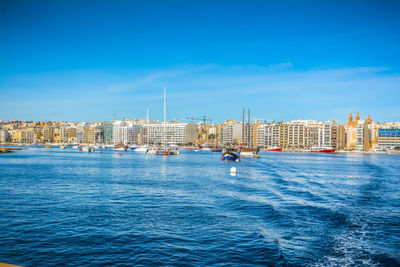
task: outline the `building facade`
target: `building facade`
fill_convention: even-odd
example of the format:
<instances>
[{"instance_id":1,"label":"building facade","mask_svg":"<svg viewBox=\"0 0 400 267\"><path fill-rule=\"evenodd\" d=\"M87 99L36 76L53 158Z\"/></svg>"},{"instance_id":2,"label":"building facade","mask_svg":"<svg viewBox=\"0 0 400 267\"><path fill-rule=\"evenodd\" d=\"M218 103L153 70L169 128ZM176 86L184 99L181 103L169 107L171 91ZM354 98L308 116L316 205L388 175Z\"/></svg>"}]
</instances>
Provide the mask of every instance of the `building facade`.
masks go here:
<instances>
[{"instance_id":1,"label":"building facade","mask_svg":"<svg viewBox=\"0 0 400 267\"><path fill-rule=\"evenodd\" d=\"M379 147L385 148L389 148L400 147L400 128L380 128L378 131L378 143Z\"/></svg>"},{"instance_id":2,"label":"building facade","mask_svg":"<svg viewBox=\"0 0 400 267\"><path fill-rule=\"evenodd\" d=\"M141 132L141 142L144 144L161 144L167 142L174 143L182 145L187 144L194 144L198 137L198 129L197 125L185 123L169 123L165 124L157 123L153 123L149 124L143 124Z\"/></svg>"}]
</instances>

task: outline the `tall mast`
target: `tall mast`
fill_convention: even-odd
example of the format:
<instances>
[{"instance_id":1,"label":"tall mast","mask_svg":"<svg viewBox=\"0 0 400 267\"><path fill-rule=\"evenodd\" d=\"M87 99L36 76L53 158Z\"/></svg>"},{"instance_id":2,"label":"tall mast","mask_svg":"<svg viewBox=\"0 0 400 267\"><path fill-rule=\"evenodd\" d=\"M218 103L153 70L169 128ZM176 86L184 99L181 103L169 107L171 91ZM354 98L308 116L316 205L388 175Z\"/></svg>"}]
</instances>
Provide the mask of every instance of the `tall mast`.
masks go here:
<instances>
[{"instance_id":1,"label":"tall mast","mask_svg":"<svg viewBox=\"0 0 400 267\"><path fill-rule=\"evenodd\" d=\"M250 140L251 142L250 135L250 108L248 108L248 130L247 143L248 141L247 146L252 147L252 145L250 145Z\"/></svg>"},{"instance_id":2,"label":"tall mast","mask_svg":"<svg viewBox=\"0 0 400 267\"><path fill-rule=\"evenodd\" d=\"M163 128L164 132L163 134L164 138L164 149L166 146L166 87L164 87L164 130Z\"/></svg>"},{"instance_id":3,"label":"tall mast","mask_svg":"<svg viewBox=\"0 0 400 267\"><path fill-rule=\"evenodd\" d=\"M166 122L166 87L164 87L164 125Z\"/></svg>"},{"instance_id":4,"label":"tall mast","mask_svg":"<svg viewBox=\"0 0 400 267\"><path fill-rule=\"evenodd\" d=\"M147 106L147 118L146 122L147 126L147 130L146 135L147 133L147 139L146 137L147 141L147 146L149 143L149 109Z\"/></svg>"},{"instance_id":5,"label":"tall mast","mask_svg":"<svg viewBox=\"0 0 400 267\"><path fill-rule=\"evenodd\" d=\"M245 140L244 139L244 130L245 132L244 123L245 109L245 107L243 107L242 122L242 143L243 145Z\"/></svg>"}]
</instances>

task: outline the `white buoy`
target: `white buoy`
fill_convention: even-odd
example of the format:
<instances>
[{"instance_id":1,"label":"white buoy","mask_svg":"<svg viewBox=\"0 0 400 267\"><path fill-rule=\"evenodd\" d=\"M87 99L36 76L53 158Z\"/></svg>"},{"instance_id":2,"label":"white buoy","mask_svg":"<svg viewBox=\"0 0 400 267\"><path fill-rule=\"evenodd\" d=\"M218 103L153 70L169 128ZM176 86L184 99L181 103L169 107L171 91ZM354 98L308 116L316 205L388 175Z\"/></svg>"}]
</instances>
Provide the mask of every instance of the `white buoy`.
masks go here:
<instances>
[{"instance_id":1,"label":"white buoy","mask_svg":"<svg viewBox=\"0 0 400 267\"><path fill-rule=\"evenodd\" d=\"M230 174L231 174L235 175L237 172L236 167L232 167L230 170Z\"/></svg>"}]
</instances>

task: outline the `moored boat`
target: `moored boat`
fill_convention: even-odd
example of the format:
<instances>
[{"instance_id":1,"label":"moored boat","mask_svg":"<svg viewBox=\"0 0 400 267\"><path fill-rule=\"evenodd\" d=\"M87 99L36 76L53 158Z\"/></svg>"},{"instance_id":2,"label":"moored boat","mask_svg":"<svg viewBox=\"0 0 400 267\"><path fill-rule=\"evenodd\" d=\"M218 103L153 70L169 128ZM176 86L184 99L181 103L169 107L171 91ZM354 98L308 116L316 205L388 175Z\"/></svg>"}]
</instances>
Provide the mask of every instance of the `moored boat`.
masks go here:
<instances>
[{"instance_id":1,"label":"moored boat","mask_svg":"<svg viewBox=\"0 0 400 267\"><path fill-rule=\"evenodd\" d=\"M179 150L177 148L169 147L152 147L148 152L148 153L158 155L165 155L163 156L172 155L179 155Z\"/></svg>"},{"instance_id":2,"label":"moored boat","mask_svg":"<svg viewBox=\"0 0 400 267\"><path fill-rule=\"evenodd\" d=\"M282 148L280 147L270 147L272 148L267 148L267 151L277 151L278 152L282 151Z\"/></svg>"},{"instance_id":3,"label":"moored boat","mask_svg":"<svg viewBox=\"0 0 400 267\"><path fill-rule=\"evenodd\" d=\"M116 145L115 143L114 150L119 151L126 151L127 149L127 147L122 143L117 143Z\"/></svg>"},{"instance_id":4,"label":"moored boat","mask_svg":"<svg viewBox=\"0 0 400 267\"><path fill-rule=\"evenodd\" d=\"M258 155L259 149L257 148L242 148L240 151L240 156L247 157L256 157Z\"/></svg>"},{"instance_id":5,"label":"moored boat","mask_svg":"<svg viewBox=\"0 0 400 267\"><path fill-rule=\"evenodd\" d=\"M222 159L223 161L227 160L228 161L240 161L240 154L236 152L235 152L232 150L227 149L223 154Z\"/></svg>"},{"instance_id":6,"label":"moored boat","mask_svg":"<svg viewBox=\"0 0 400 267\"><path fill-rule=\"evenodd\" d=\"M142 153L147 153L149 151L150 147L147 145L142 145L144 146L140 146L135 149L135 152Z\"/></svg>"},{"instance_id":7,"label":"moored boat","mask_svg":"<svg viewBox=\"0 0 400 267\"><path fill-rule=\"evenodd\" d=\"M91 147L85 146L81 148L81 151L84 152L91 152L95 150Z\"/></svg>"},{"instance_id":8,"label":"moored boat","mask_svg":"<svg viewBox=\"0 0 400 267\"><path fill-rule=\"evenodd\" d=\"M317 153L331 153L335 152L335 149L330 147L315 147L311 148L310 152Z\"/></svg>"}]
</instances>

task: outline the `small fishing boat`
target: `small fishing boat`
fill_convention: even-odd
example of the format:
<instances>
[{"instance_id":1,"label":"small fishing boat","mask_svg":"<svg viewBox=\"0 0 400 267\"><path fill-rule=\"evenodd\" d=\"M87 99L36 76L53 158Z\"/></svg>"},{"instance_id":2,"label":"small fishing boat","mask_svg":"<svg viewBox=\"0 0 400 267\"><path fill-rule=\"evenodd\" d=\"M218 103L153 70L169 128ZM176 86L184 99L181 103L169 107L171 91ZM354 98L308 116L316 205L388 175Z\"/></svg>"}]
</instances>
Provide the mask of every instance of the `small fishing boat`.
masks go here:
<instances>
[{"instance_id":1,"label":"small fishing boat","mask_svg":"<svg viewBox=\"0 0 400 267\"><path fill-rule=\"evenodd\" d=\"M148 151L148 153L158 155L165 155L163 156L172 155L179 155L179 151L177 147L154 147Z\"/></svg>"},{"instance_id":2,"label":"small fishing boat","mask_svg":"<svg viewBox=\"0 0 400 267\"><path fill-rule=\"evenodd\" d=\"M142 145L144 146L137 147L135 150L135 152L142 153L147 153L150 149L151 148L147 145Z\"/></svg>"},{"instance_id":3,"label":"small fishing boat","mask_svg":"<svg viewBox=\"0 0 400 267\"><path fill-rule=\"evenodd\" d=\"M85 146L86 147L82 147L81 150L83 152L91 152L95 150L91 147Z\"/></svg>"},{"instance_id":4,"label":"small fishing boat","mask_svg":"<svg viewBox=\"0 0 400 267\"><path fill-rule=\"evenodd\" d=\"M75 149L79 149L79 145L75 145L71 148Z\"/></svg>"},{"instance_id":5,"label":"small fishing boat","mask_svg":"<svg viewBox=\"0 0 400 267\"><path fill-rule=\"evenodd\" d=\"M274 151L278 152L282 151L282 148L280 147L271 147L266 150L268 151Z\"/></svg>"},{"instance_id":6,"label":"small fishing boat","mask_svg":"<svg viewBox=\"0 0 400 267\"><path fill-rule=\"evenodd\" d=\"M310 152L317 153L331 153L335 152L335 149L334 149L330 147L313 147L310 151Z\"/></svg>"},{"instance_id":7,"label":"small fishing boat","mask_svg":"<svg viewBox=\"0 0 400 267\"><path fill-rule=\"evenodd\" d=\"M114 150L119 151L126 151L127 149L127 147L122 143L118 143L114 146Z\"/></svg>"},{"instance_id":8,"label":"small fishing boat","mask_svg":"<svg viewBox=\"0 0 400 267\"><path fill-rule=\"evenodd\" d=\"M240 156L247 157L256 157L258 155L259 149L257 148L242 148L240 151Z\"/></svg>"},{"instance_id":9,"label":"small fishing boat","mask_svg":"<svg viewBox=\"0 0 400 267\"><path fill-rule=\"evenodd\" d=\"M52 148L52 146L50 145L46 145L45 148Z\"/></svg>"},{"instance_id":10,"label":"small fishing boat","mask_svg":"<svg viewBox=\"0 0 400 267\"><path fill-rule=\"evenodd\" d=\"M227 160L228 161L240 161L240 154L236 152L235 152L232 150L227 149L223 154L222 159L223 161Z\"/></svg>"}]
</instances>

